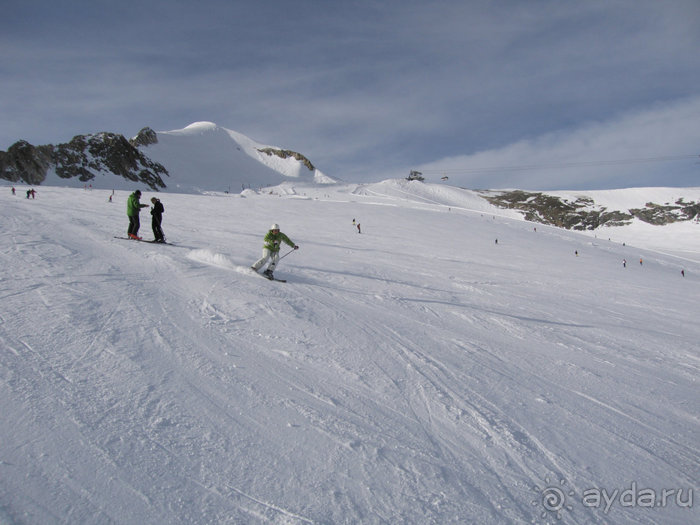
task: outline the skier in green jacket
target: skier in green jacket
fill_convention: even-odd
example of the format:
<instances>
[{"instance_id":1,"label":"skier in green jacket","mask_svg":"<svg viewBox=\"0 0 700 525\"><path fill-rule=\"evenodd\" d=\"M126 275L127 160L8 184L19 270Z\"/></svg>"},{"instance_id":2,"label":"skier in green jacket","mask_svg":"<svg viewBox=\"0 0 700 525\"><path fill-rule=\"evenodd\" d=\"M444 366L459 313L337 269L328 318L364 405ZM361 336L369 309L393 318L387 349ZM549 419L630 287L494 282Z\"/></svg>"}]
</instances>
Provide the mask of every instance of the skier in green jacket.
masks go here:
<instances>
[{"instance_id":1,"label":"skier in green jacket","mask_svg":"<svg viewBox=\"0 0 700 525\"><path fill-rule=\"evenodd\" d=\"M142 239L138 235L138 231L140 227L139 215L141 208L148 207L148 204L140 204L140 200L141 194L140 190L137 190L129 196L127 200L127 215L129 219L128 237L132 239L138 240Z\"/></svg>"},{"instance_id":2,"label":"skier in green jacket","mask_svg":"<svg viewBox=\"0 0 700 525\"><path fill-rule=\"evenodd\" d=\"M299 248L289 237L280 231L279 225L275 223L270 228L264 239L264 244L261 258L251 267L254 271L258 272L261 267L270 259L270 263L267 268L263 273L268 279L273 279L273 272L279 260L279 253L282 241L283 242L296 250Z\"/></svg>"}]
</instances>

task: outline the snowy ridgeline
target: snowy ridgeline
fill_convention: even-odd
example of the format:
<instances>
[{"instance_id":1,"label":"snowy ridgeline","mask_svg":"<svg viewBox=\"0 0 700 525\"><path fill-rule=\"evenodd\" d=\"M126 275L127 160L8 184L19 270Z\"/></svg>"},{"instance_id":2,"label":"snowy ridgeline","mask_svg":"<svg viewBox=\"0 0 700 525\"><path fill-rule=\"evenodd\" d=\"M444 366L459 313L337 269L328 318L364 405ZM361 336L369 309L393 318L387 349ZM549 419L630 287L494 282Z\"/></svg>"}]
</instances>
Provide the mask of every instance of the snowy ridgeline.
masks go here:
<instances>
[{"instance_id":1,"label":"snowy ridgeline","mask_svg":"<svg viewBox=\"0 0 700 525\"><path fill-rule=\"evenodd\" d=\"M698 366L700 261L697 237L682 236L681 227L612 229L587 236L527 223L484 206L437 195L407 195L405 186L366 188L277 188L272 195L160 195L165 205L163 229L174 247L114 239L126 233L125 192L89 191L40 187L35 200L0 192L2 263L0 334L0 523L417 523L694 523L699 518L695 500L700 476ZM288 283L268 282L247 269L259 256L264 233L273 221L302 248L281 261L276 273ZM141 233L150 240L149 215L143 211ZM670 255L633 246L635 241L676 253Z\"/></svg>"}]
</instances>

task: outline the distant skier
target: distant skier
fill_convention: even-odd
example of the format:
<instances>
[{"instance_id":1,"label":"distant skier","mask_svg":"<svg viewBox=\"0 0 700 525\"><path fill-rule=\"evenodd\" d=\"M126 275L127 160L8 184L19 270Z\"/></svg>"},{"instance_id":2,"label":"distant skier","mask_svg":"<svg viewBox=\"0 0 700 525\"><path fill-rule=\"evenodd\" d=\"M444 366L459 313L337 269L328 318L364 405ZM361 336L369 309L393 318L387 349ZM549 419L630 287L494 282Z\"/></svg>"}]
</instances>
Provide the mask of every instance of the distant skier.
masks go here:
<instances>
[{"instance_id":1,"label":"distant skier","mask_svg":"<svg viewBox=\"0 0 700 525\"><path fill-rule=\"evenodd\" d=\"M153 206L150 212L152 216L152 228L155 240L155 242L161 243L165 243L165 239L164 234L161 227L162 219L162 215L164 211L164 207L160 200L154 197L151 200Z\"/></svg>"},{"instance_id":2,"label":"distant skier","mask_svg":"<svg viewBox=\"0 0 700 525\"><path fill-rule=\"evenodd\" d=\"M623 267L626 268L626 263L627 265L626 259L623 259L622 264L623 262Z\"/></svg>"},{"instance_id":3,"label":"distant skier","mask_svg":"<svg viewBox=\"0 0 700 525\"><path fill-rule=\"evenodd\" d=\"M639 261L640 266L644 265L643 264L643 260L641 257Z\"/></svg>"},{"instance_id":4,"label":"distant skier","mask_svg":"<svg viewBox=\"0 0 700 525\"><path fill-rule=\"evenodd\" d=\"M12 190L12 195L16 195L16 191L15 187L12 187L11 192Z\"/></svg>"},{"instance_id":5,"label":"distant skier","mask_svg":"<svg viewBox=\"0 0 700 525\"><path fill-rule=\"evenodd\" d=\"M130 239L141 240L138 236L138 232L140 227L140 223L139 214L142 208L148 207L148 204L141 204L140 201L141 194L140 190L136 190L127 198L127 215L129 219L128 236Z\"/></svg>"},{"instance_id":6,"label":"distant skier","mask_svg":"<svg viewBox=\"0 0 700 525\"><path fill-rule=\"evenodd\" d=\"M356 226L357 226L358 233L362 234L361 233L361 226L359 222L358 222Z\"/></svg>"},{"instance_id":7,"label":"distant skier","mask_svg":"<svg viewBox=\"0 0 700 525\"><path fill-rule=\"evenodd\" d=\"M268 279L273 279L273 273L279 260L279 253L282 241L283 242L296 250L299 248L289 237L280 231L279 225L275 223L270 228L264 238L264 244L261 258L250 268L257 272L270 258L270 262L267 268L263 273Z\"/></svg>"}]
</instances>

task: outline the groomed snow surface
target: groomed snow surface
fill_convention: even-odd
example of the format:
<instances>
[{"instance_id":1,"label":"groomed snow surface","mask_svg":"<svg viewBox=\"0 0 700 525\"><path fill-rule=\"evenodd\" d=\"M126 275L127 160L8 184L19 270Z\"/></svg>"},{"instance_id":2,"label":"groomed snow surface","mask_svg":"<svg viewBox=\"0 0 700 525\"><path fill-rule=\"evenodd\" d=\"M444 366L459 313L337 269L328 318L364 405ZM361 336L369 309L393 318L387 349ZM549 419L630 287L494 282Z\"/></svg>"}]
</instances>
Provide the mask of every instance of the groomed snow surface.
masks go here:
<instances>
[{"instance_id":1,"label":"groomed snow surface","mask_svg":"<svg viewBox=\"0 0 700 525\"><path fill-rule=\"evenodd\" d=\"M125 191L117 191L109 204L109 191L39 187L35 201L5 189L0 193L2 280L0 286L0 524L214 524L225 523L324 524L563 523L684 524L700 522L696 501L700 471L699 307L700 273L697 245L678 246L681 257L543 226L477 209L440 205L423 193L414 199L405 184L401 192L335 187L283 188L264 194L160 195L165 206L163 229L173 246L115 239L126 234ZM276 274L288 283L269 282L247 269L260 255L263 235L274 221L302 248L280 261ZM152 240L148 209L142 212L142 235Z\"/></svg>"}]
</instances>

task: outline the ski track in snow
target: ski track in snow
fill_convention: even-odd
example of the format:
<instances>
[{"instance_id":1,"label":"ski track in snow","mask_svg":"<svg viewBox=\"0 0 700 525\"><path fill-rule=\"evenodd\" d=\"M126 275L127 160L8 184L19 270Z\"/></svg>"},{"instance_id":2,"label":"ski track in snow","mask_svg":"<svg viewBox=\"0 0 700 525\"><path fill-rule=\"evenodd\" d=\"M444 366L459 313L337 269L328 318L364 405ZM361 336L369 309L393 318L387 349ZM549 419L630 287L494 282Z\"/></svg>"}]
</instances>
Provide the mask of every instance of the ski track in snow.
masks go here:
<instances>
[{"instance_id":1,"label":"ski track in snow","mask_svg":"<svg viewBox=\"0 0 700 525\"><path fill-rule=\"evenodd\" d=\"M525 222L487 215L448 196L455 212L446 212L442 195L420 194L414 202L405 188L383 194L376 189L304 198L255 195L218 197L165 194L164 233L184 249L112 238L126 228L124 191L107 204L108 192L45 188L34 201L2 194L3 233L0 327L0 405L4 421L0 436L0 523L691 523L698 511L673 504L653 509L615 505L608 512L582 505L581 495L589 488L626 489L633 482L656 490L697 488L700 470L698 444L698 261L689 261L685 280L678 275L677 258L544 227L537 233ZM248 268L260 255L262 235L273 220L302 248L280 262L277 273L287 284L265 281ZM544 487L566 487L567 505L557 514L542 507ZM144 212L141 233L150 239L150 228ZM350 222L357 216L364 227L360 236ZM644 267L632 264L642 253Z\"/></svg>"}]
</instances>

